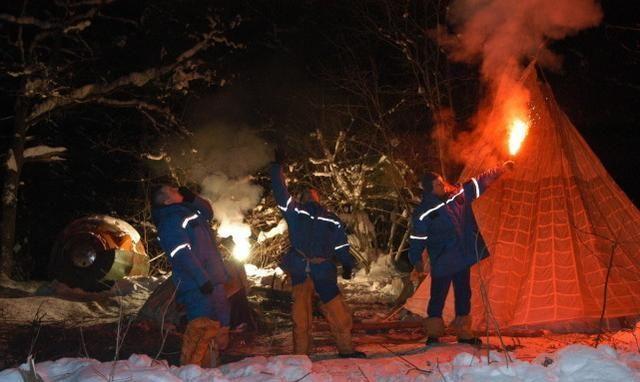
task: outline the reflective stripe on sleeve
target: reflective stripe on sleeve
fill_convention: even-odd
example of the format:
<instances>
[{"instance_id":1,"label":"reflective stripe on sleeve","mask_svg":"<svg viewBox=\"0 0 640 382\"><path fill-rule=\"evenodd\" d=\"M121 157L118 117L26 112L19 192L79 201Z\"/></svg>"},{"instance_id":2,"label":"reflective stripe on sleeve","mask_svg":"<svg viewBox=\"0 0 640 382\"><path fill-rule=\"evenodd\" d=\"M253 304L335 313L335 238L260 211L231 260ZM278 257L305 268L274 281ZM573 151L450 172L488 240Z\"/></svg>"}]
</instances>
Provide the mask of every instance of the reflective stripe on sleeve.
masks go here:
<instances>
[{"instance_id":1,"label":"reflective stripe on sleeve","mask_svg":"<svg viewBox=\"0 0 640 382\"><path fill-rule=\"evenodd\" d=\"M345 247L349 246L349 243L344 243L346 244L339 245L334 248L334 250L338 250Z\"/></svg>"},{"instance_id":2,"label":"reflective stripe on sleeve","mask_svg":"<svg viewBox=\"0 0 640 382\"><path fill-rule=\"evenodd\" d=\"M455 194L444 203L447 204L453 201L457 197L464 193L464 189L462 187L459 192Z\"/></svg>"},{"instance_id":3,"label":"reflective stripe on sleeve","mask_svg":"<svg viewBox=\"0 0 640 382\"><path fill-rule=\"evenodd\" d=\"M431 213L437 210L445 205L445 203L441 203L435 207L428 210L419 217L419 220L423 220L426 217Z\"/></svg>"},{"instance_id":4,"label":"reflective stripe on sleeve","mask_svg":"<svg viewBox=\"0 0 640 382\"><path fill-rule=\"evenodd\" d=\"M428 210L419 217L420 222L421 221L425 219L429 214L443 207L451 202L455 200L455 198L459 196L464 193L464 189L462 188L461 187L460 191L455 194L445 202L441 203L438 205Z\"/></svg>"},{"instance_id":5,"label":"reflective stripe on sleeve","mask_svg":"<svg viewBox=\"0 0 640 382\"><path fill-rule=\"evenodd\" d=\"M182 228L186 228L188 224L190 221L195 219L198 218L199 215L198 214L194 214L194 215L188 217L183 220L182 224Z\"/></svg>"},{"instance_id":6,"label":"reflective stripe on sleeve","mask_svg":"<svg viewBox=\"0 0 640 382\"><path fill-rule=\"evenodd\" d=\"M278 208L279 208L283 211L287 211L288 208L292 200L292 197L290 196L287 201L285 206L284 207L279 205L278 204Z\"/></svg>"},{"instance_id":7,"label":"reflective stripe on sleeve","mask_svg":"<svg viewBox=\"0 0 640 382\"><path fill-rule=\"evenodd\" d=\"M183 243L174 248L170 253L170 257L174 257L176 254L178 252L183 249L187 248L187 249L191 250L191 247L189 243Z\"/></svg>"},{"instance_id":8,"label":"reflective stripe on sleeve","mask_svg":"<svg viewBox=\"0 0 640 382\"><path fill-rule=\"evenodd\" d=\"M410 239L419 240L427 240L428 236L420 236L410 235Z\"/></svg>"},{"instance_id":9,"label":"reflective stripe on sleeve","mask_svg":"<svg viewBox=\"0 0 640 382\"><path fill-rule=\"evenodd\" d=\"M480 195L480 189L477 179L472 177L471 179L475 187L476 194L476 198L478 198Z\"/></svg>"},{"instance_id":10,"label":"reflective stripe on sleeve","mask_svg":"<svg viewBox=\"0 0 640 382\"><path fill-rule=\"evenodd\" d=\"M318 220L329 222L334 224L339 227L341 226L340 222L339 222L335 220L323 217L317 217Z\"/></svg>"},{"instance_id":11,"label":"reflective stripe on sleeve","mask_svg":"<svg viewBox=\"0 0 640 382\"><path fill-rule=\"evenodd\" d=\"M299 214L303 214L308 216L312 219L315 219L315 217L313 216L308 212L307 211L296 208L295 207L295 212L297 212Z\"/></svg>"}]
</instances>

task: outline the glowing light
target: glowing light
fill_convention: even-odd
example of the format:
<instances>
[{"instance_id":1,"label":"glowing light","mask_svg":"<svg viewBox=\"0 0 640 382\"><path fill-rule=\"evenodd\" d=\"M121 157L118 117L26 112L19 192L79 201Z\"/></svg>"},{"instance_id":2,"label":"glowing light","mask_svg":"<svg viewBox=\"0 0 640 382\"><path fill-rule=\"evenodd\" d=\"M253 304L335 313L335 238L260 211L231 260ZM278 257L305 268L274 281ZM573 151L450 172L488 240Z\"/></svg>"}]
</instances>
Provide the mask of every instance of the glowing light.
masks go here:
<instances>
[{"instance_id":1,"label":"glowing light","mask_svg":"<svg viewBox=\"0 0 640 382\"><path fill-rule=\"evenodd\" d=\"M234 237L233 239L234 243L234 247L232 253L233 257L240 261L246 261L249 256L251 251L251 247L249 242L246 238L242 238L238 240Z\"/></svg>"},{"instance_id":2,"label":"glowing light","mask_svg":"<svg viewBox=\"0 0 640 382\"><path fill-rule=\"evenodd\" d=\"M251 236L251 230L249 226L245 224L226 224L223 222L219 228L218 233L220 237L232 237L234 243L234 247L232 251L232 256L239 261L243 262L247 260L251 253L251 245L248 238Z\"/></svg>"},{"instance_id":3,"label":"glowing light","mask_svg":"<svg viewBox=\"0 0 640 382\"><path fill-rule=\"evenodd\" d=\"M515 155L519 150L528 132L529 128L528 124L522 120L518 118L513 120L509 129L509 138L508 143L509 151L511 155Z\"/></svg>"}]
</instances>

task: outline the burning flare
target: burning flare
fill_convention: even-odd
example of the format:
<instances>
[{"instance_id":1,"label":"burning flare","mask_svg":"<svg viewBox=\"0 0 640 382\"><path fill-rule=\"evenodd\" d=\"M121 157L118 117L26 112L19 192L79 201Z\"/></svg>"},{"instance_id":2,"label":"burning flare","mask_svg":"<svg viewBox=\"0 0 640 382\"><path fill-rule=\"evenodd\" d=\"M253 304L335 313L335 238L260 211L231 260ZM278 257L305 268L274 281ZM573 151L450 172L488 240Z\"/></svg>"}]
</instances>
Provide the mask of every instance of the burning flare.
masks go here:
<instances>
[{"instance_id":1,"label":"burning flare","mask_svg":"<svg viewBox=\"0 0 640 382\"><path fill-rule=\"evenodd\" d=\"M529 127L527 123L521 119L517 118L512 121L509 130L509 138L508 142L509 150L510 155L515 155L519 150L523 141L528 133Z\"/></svg>"},{"instance_id":2,"label":"burning flare","mask_svg":"<svg viewBox=\"0 0 640 382\"><path fill-rule=\"evenodd\" d=\"M232 253L233 257L242 262L247 260L249 256L251 251L251 247L249 242L247 238L236 239L234 235L233 240L235 245Z\"/></svg>"},{"instance_id":3,"label":"burning flare","mask_svg":"<svg viewBox=\"0 0 640 382\"><path fill-rule=\"evenodd\" d=\"M233 238L234 246L232 252L232 256L239 261L244 262L249 258L251 251L251 245L248 238L251 236L251 230L249 226L245 224L222 224L218 229L218 233L220 237L227 237L231 236Z\"/></svg>"}]
</instances>

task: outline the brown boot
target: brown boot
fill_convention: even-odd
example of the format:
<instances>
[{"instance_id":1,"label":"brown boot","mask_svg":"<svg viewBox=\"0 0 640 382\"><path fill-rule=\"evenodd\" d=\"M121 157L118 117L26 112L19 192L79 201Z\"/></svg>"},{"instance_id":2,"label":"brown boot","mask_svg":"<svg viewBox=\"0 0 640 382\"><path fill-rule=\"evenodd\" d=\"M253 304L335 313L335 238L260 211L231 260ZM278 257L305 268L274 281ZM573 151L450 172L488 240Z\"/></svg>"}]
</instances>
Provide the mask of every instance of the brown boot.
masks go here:
<instances>
[{"instance_id":1,"label":"brown boot","mask_svg":"<svg viewBox=\"0 0 640 382\"><path fill-rule=\"evenodd\" d=\"M192 355L196 347L199 329L197 329L195 322L197 319L189 322L182 337L181 353L180 362L181 365L186 365L190 363Z\"/></svg>"},{"instance_id":2,"label":"brown boot","mask_svg":"<svg viewBox=\"0 0 640 382\"><path fill-rule=\"evenodd\" d=\"M216 345L219 350L225 350L229 346L230 338L229 331L230 333L230 328L227 326L220 328L216 336L215 341Z\"/></svg>"},{"instance_id":3,"label":"brown boot","mask_svg":"<svg viewBox=\"0 0 640 382\"><path fill-rule=\"evenodd\" d=\"M352 328L352 314L341 295L338 295L327 303L321 305L321 309L325 318L328 322L332 333L335 339L339 354L343 356L351 356L357 354L354 350L352 342L351 330Z\"/></svg>"},{"instance_id":4,"label":"brown boot","mask_svg":"<svg viewBox=\"0 0 640 382\"><path fill-rule=\"evenodd\" d=\"M472 325L471 316L457 316L452 323L452 325L456 332L457 338L459 343L464 343L472 345L481 345L482 341L474 335L471 329L471 323Z\"/></svg>"},{"instance_id":5,"label":"brown boot","mask_svg":"<svg viewBox=\"0 0 640 382\"><path fill-rule=\"evenodd\" d=\"M293 302L292 307L293 333L293 350L294 354L305 355L311 354L312 350L312 338L311 334L312 326L312 300L314 293L313 281L308 277L304 283L293 286L292 291Z\"/></svg>"},{"instance_id":6,"label":"brown boot","mask_svg":"<svg viewBox=\"0 0 640 382\"><path fill-rule=\"evenodd\" d=\"M209 342L208 348L202 361L200 366L203 368L214 368L218 366L219 356L220 352L215 340Z\"/></svg>"},{"instance_id":7,"label":"brown boot","mask_svg":"<svg viewBox=\"0 0 640 382\"><path fill-rule=\"evenodd\" d=\"M424 322L425 333L427 337L426 342L427 345L431 345L439 342L440 337L444 336L445 332L445 327L443 319L440 317L428 317Z\"/></svg>"},{"instance_id":8,"label":"brown boot","mask_svg":"<svg viewBox=\"0 0 640 382\"><path fill-rule=\"evenodd\" d=\"M204 367L210 366L204 362L209 355L209 351L210 345L213 341L220 327L220 323L205 317L199 317L189 322L183 337L181 353L181 365L194 364Z\"/></svg>"}]
</instances>

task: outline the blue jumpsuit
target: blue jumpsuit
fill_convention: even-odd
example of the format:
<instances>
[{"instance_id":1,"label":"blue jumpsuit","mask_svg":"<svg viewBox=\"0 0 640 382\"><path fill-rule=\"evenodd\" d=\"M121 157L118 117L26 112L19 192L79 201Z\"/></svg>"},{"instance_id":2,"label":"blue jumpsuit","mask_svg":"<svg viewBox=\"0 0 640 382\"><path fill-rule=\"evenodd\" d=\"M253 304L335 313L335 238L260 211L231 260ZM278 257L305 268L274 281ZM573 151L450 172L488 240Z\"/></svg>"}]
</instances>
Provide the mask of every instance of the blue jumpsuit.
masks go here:
<instances>
[{"instance_id":1,"label":"blue jumpsuit","mask_svg":"<svg viewBox=\"0 0 640 382\"><path fill-rule=\"evenodd\" d=\"M177 288L176 301L186 305L188 321L204 316L218 322L224 327L229 326L230 318L230 309L224 287L228 277L211 228L211 221L213 217L213 211L209 202L197 195L193 202L186 202L153 208L152 216L158 231L158 236L160 243L172 266L173 272L173 280ZM208 281L213 284L213 292L208 295L203 294L199 288Z\"/></svg>"},{"instance_id":2,"label":"blue jumpsuit","mask_svg":"<svg viewBox=\"0 0 640 382\"><path fill-rule=\"evenodd\" d=\"M329 302L340 293L337 283L337 270L333 260L335 256L346 268L354 268L353 259L349 252L349 246L344 225L336 216L314 201L303 204L293 200L286 187L281 166L274 163L271 168L272 187L276 201L287 223L291 244L291 248L281 261L280 267L290 274L293 286L304 283L307 277L311 277L318 295L323 303Z\"/></svg>"},{"instance_id":3,"label":"blue jumpsuit","mask_svg":"<svg viewBox=\"0 0 640 382\"><path fill-rule=\"evenodd\" d=\"M413 265L422 260L422 252L427 249L431 267L431 296L427 312L429 317L441 317L449 287L453 282L456 316L465 316L469 314L471 305L470 267L489 255L484 241L479 231L472 209L472 202L480 196L492 182L502 174L502 169L495 169L484 173L476 178L472 178L443 200L428 191L423 194L421 203L414 211L412 219L412 229L410 237L409 259Z\"/></svg>"},{"instance_id":4,"label":"blue jumpsuit","mask_svg":"<svg viewBox=\"0 0 640 382\"><path fill-rule=\"evenodd\" d=\"M293 346L295 354L310 354L312 350L312 301L314 290L322 302L321 309L335 338L338 352L343 355L355 355L351 336L352 322L351 312L343 299L337 284L337 269L333 261L335 257L349 270L353 268L353 259L349 252L349 246L343 223L333 214L316 202L300 204L291 197L286 188L280 164L273 164L271 168L272 187L278 207L282 212L288 226L291 248L281 261L280 267L292 277L292 294Z\"/></svg>"}]
</instances>

